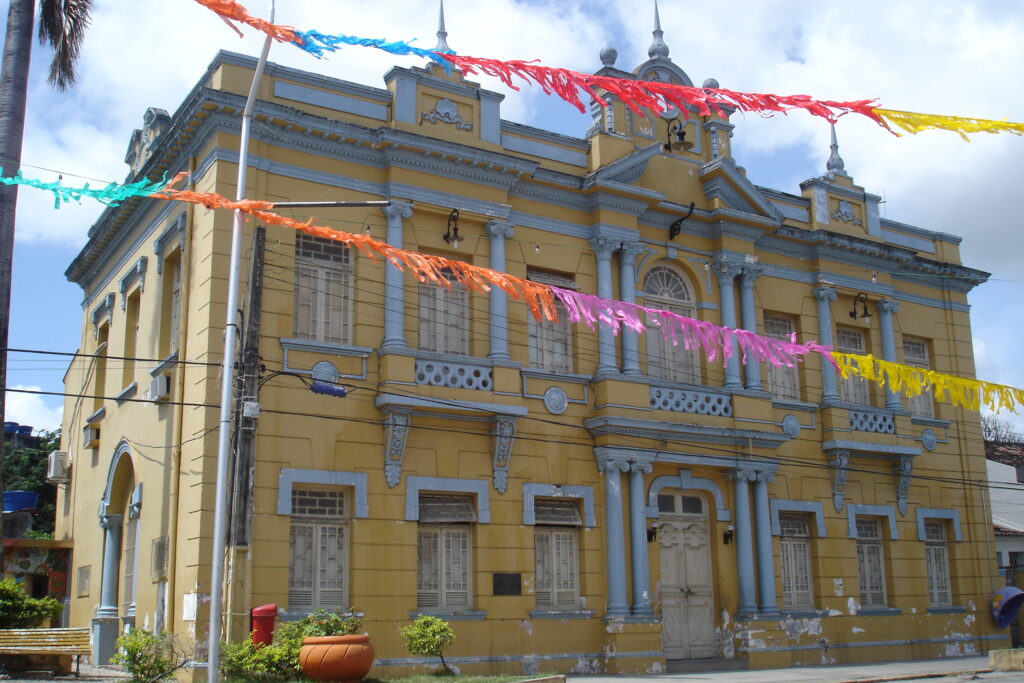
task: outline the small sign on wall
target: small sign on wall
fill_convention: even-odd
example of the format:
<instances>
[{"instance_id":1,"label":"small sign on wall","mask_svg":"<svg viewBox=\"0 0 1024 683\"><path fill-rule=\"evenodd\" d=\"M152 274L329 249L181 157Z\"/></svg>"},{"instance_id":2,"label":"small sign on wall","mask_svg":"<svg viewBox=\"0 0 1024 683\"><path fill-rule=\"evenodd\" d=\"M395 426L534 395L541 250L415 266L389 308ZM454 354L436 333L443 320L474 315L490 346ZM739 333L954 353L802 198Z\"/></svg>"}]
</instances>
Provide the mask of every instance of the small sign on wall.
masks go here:
<instances>
[{"instance_id":1,"label":"small sign on wall","mask_svg":"<svg viewBox=\"0 0 1024 683\"><path fill-rule=\"evenodd\" d=\"M513 595L517 596L522 595L521 573L493 573L493 596L508 595Z\"/></svg>"}]
</instances>

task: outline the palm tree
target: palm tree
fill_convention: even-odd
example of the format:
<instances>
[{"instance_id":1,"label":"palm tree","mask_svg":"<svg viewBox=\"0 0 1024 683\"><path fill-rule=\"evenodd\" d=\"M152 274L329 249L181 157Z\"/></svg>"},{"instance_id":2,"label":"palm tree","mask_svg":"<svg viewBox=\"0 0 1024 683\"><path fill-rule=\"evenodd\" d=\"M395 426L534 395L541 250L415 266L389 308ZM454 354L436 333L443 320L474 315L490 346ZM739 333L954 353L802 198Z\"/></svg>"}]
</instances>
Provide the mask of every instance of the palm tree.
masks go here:
<instances>
[{"instance_id":1,"label":"palm tree","mask_svg":"<svg viewBox=\"0 0 1024 683\"><path fill-rule=\"evenodd\" d=\"M0 165L5 176L13 176L20 168L35 6L35 0L10 0L2 66L0 70ZM75 84L75 68L92 7L92 0L40 0L39 40L50 45L54 50L48 81L61 92ZM4 421L6 400L7 360L12 264L17 196L17 185L0 185L0 423ZM2 431L0 433L0 494L3 490Z\"/></svg>"}]
</instances>

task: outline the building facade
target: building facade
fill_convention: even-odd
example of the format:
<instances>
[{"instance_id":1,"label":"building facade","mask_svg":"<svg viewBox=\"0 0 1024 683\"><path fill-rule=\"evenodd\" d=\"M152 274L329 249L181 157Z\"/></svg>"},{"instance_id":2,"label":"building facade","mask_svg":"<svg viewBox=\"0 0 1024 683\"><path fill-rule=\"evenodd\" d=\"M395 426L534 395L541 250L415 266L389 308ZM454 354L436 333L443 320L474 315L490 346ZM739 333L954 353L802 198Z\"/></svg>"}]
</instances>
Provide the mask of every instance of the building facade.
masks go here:
<instances>
[{"instance_id":1,"label":"building facade","mask_svg":"<svg viewBox=\"0 0 1024 683\"><path fill-rule=\"evenodd\" d=\"M497 290L483 294L425 283L339 244L270 225L262 247L246 235L247 294L239 325L244 339L230 502L226 634L245 638L250 607L273 602L290 619L319 606L362 611L378 656L376 676L436 666L405 652L396 628L420 613L442 614L458 632L449 658L464 671L658 672L676 660L724 658L752 667L965 655L1006 645L986 612L997 578L984 491L965 484L985 474L977 415L924 396L909 400L856 380L843 380L817 355L793 369L708 359L653 334L533 320L524 304ZM729 116L636 117L619 102L597 109L585 137L568 137L500 119L502 96L441 67L391 69L380 90L270 64L258 90L246 197L275 201L391 200L386 208L316 209L315 223L547 283L777 337L796 337L960 375L974 373L966 292L987 276L959 264L959 238L880 218L879 199L854 183L834 146L827 172L790 193L754 186L732 156ZM84 289L81 355L68 372L64 430L71 471L58 503L58 538L73 540L70 622L93 625L99 661L109 658L117 633L129 626L172 630L196 639L200 663L208 627L219 387L231 215L188 204L141 198L104 211L66 275ZM235 197L241 114L256 60L222 51L174 115L150 109L127 154L132 179L187 171L190 189ZM602 51L602 75L693 84L670 58L659 25L648 61L631 71L616 69L614 50ZM309 391L313 382L347 385L345 399ZM309 209L278 209L305 220Z\"/></svg>"}]
</instances>

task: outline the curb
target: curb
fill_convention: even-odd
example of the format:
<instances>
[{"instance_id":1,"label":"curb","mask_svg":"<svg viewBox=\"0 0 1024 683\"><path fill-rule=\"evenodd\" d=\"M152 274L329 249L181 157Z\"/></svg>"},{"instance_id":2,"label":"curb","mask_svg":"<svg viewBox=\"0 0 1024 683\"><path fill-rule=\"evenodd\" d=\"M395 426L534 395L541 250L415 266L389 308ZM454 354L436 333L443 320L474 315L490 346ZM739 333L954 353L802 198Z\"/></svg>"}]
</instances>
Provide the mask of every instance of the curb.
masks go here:
<instances>
[{"instance_id":1,"label":"curb","mask_svg":"<svg viewBox=\"0 0 1024 683\"><path fill-rule=\"evenodd\" d=\"M846 679L835 683L883 683L941 678L952 676L974 675L993 672L993 668L982 668L969 670L914 674L886 677Z\"/></svg>"}]
</instances>

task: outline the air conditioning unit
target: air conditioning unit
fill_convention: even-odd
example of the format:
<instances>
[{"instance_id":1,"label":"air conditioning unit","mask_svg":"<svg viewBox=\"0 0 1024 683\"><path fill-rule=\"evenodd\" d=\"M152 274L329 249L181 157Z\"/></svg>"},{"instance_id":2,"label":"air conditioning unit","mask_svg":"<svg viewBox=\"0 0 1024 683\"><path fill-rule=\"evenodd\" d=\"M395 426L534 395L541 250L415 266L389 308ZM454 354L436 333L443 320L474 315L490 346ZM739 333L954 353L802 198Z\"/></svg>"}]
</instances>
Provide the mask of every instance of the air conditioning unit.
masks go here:
<instances>
[{"instance_id":1,"label":"air conditioning unit","mask_svg":"<svg viewBox=\"0 0 1024 683\"><path fill-rule=\"evenodd\" d=\"M167 399L170 393L170 376L161 374L154 377L151 381L147 395L148 400L155 402Z\"/></svg>"},{"instance_id":2,"label":"air conditioning unit","mask_svg":"<svg viewBox=\"0 0 1024 683\"><path fill-rule=\"evenodd\" d=\"M47 481L54 483L61 483L68 481L68 467L70 463L70 457L68 452L56 450L50 453L48 457L47 474Z\"/></svg>"},{"instance_id":3,"label":"air conditioning unit","mask_svg":"<svg viewBox=\"0 0 1024 683\"><path fill-rule=\"evenodd\" d=\"M100 431L98 427L87 426L83 430L83 447L88 448L94 448L99 446Z\"/></svg>"}]
</instances>

